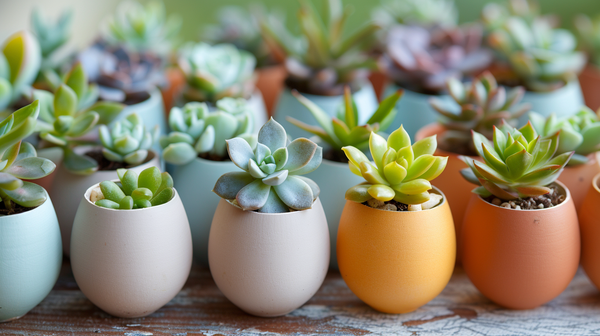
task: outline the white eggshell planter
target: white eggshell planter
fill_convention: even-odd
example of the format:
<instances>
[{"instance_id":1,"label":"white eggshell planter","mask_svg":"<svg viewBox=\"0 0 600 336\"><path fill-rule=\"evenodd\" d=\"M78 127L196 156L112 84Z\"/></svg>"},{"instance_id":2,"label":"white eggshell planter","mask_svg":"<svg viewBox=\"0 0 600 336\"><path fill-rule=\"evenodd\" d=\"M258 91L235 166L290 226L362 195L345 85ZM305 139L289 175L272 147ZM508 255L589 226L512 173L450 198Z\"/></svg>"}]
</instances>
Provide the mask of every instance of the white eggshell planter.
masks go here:
<instances>
[{"instance_id":1,"label":"white eggshell planter","mask_svg":"<svg viewBox=\"0 0 600 336\"><path fill-rule=\"evenodd\" d=\"M224 200L220 201L211 226L209 242L209 259L210 269L214 280L220 290L231 302L249 314L266 317L284 315L298 308L308 301L320 287L326 275L329 263L329 234L325 214L318 198L311 209L286 213L266 214L250 211L244 211Z\"/></svg>"},{"instance_id":2,"label":"white eggshell planter","mask_svg":"<svg viewBox=\"0 0 600 336\"><path fill-rule=\"evenodd\" d=\"M574 114L579 111L581 107L585 105L583 96L578 79L574 79L565 86L557 90L550 92L536 92L526 91L522 100L522 103L531 103L531 110L540 114L546 117L553 113L558 117L566 117ZM520 118L519 119L519 126L525 125L529 118L527 113Z\"/></svg>"},{"instance_id":3,"label":"white eggshell planter","mask_svg":"<svg viewBox=\"0 0 600 336\"><path fill-rule=\"evenodd\" d=\"M37 208L22 213L0 217L0 322L4 322L18 318L24 315L41 302L50 292L58 278L62 263L62 248L60 231L56 215L51 201L49 197L45 202Z\"/></svg>"},{"instance_id":4,"label":"white eggshell planter","mask_svg":"<svg viewBox=\"0 0 600 336\"><path fill-rule=\"evenodd\" d=\"M176 191L173 199L162 205L142 209L124 210L109 209L96 206L89 200L90 192L96 184L86 190L80 202L73 225L71 247L71 265L76 282L83 293L89 300L101 309L114 316L131 318L149 315L166 304L178 294L188 278L192 261L192 243L189 225L181 200Z\"/></svg>"}]
</instances>

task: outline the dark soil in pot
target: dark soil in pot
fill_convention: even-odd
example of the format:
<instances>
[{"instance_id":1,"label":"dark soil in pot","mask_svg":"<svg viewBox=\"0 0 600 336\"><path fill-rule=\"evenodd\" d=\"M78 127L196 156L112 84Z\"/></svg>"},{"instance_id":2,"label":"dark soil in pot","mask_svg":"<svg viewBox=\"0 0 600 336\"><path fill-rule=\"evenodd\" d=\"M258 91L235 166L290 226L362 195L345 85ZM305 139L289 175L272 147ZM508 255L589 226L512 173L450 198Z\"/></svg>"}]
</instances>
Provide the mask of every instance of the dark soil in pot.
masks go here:
<instances>
[{"instance_id":1,"label":"dark soil in pot","mask_svg":"<svg viewBox=\"0 0 600 336\"><path fill-rule=\"evenodd\" d=\"M503 201L493 195L483 199L489 203L502 207L510 209L523 210L535 210L544 209L556 206L560 204L565 200L566 196L560 193L559 189L555 184L550 186L551 191L547 194L539 196L530 197L508 201Z\"/></svg>"}]
</instances>

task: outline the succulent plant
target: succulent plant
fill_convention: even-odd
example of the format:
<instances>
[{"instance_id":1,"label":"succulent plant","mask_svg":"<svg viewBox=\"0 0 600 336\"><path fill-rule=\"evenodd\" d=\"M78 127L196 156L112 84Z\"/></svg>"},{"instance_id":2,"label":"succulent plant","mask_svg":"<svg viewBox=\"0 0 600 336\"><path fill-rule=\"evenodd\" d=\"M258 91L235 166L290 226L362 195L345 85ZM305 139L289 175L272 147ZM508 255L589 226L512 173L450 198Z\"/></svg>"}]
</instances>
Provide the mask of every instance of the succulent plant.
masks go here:
<instances>
[{"instance_id":1,"label":"succulent plant","mask_svg":"<svg viewBox=\"0 0 600 336\"><path fill-rule=\"evenodd\" d=\"M430 29L418 26L398 25L392 27L388 33L385 53L381 59L379 66L383 72L399 85L413 91L430 94L437 94L443 91L446 81L450 78L461 79L465 76L476 74L487 67L491 62L493 57L491 52L482 46L482 29L477 23L455 27Z\"/></svg>"},{"instance_id":2,"label":"succulent plant","mask_svg":"<svg viewBox=\"0 0 600 336\"><path fill-rule=\"evenodd\" d=\"M36 8L32 12L31 22L33 32L37 39L41 48L42 59L40 73L38 74L36 82L48 81L58 76L56 72L67 59L59 57L57 52L69 39L73 13L72 10L64 10L57 19L53 22L42 16L40 10Z\"/></svg>"},{"instance_id":3,"label":"succulent plant","mask_svg":"<svg viewBox=\"0 0 600 336\"><path fill-rule=\"evenodd\" d=\"M434 155L437 145L435 135L418 141L411 145L411 138L402 126L390 134L387 141L381 135L371 132L369 142L370 152L375 162L370 161L362 151L352 146L342 148L349 160L349 168L355 174L362 177L367 181L350 188L346 193L346 199L356 202L361 203L374 199L384 202L393 200L407 205L420 204L426 202L430 199L429 191L432 187L430 182L442 173L446 166L448 158Z\"/></svg>"},{"instance_id":4,"label":"succulent plant","mask_svg":"<svg viewBox=\"0 0 600 336\"><path fill-rule=\"evenodd\" d=\"M391 26L397 24L401 24L416 25L424 27L433 27L437 26L448 27L456 26L458 19L458 11L453 0L384 0L379 7L375 8L372 15L374 20L384 26Z\"/></svg>"},{"instance_id":5,"label":"succulent plant","mask_svg":"<svg viewBox=\"0 0 600 336\"><path fill-rule=\"evenodd\" d=\"M580 13L575 19L574 24L578 34L580 43L583 50L588 53L590 62L600 68L600 15L598 15L592 19L588 16Z\"/></svg>"},{"instance_id":6,"label":"succulent plant","mask_svg":"<svg viewBox=\"0 0 600 336\"><path fill-rule=\"evenodd\" d=\"M164 4L160 1L148 1L145 6L136 1L123 1L118 6L113 16L106 18L102 28L102 36L107 42L117 45L121 45L131 51L140 52L145 52L150 51L158 55L165 55L171 50L173 41L181 28L182 22L181 18L175 15L171 15L167 18L165 14Z\"/></svg>"},{"instance_id":7,"label":"succulent plant","mask_svg":"<svg viewBox=\"0 0 600 336\"><path fill-rule=\"evenodd\" d=\"M267 16L261 23L261 28L265 40L274 54L287 56L285 63L288 72L287 85L303 93L323 95L342 95L345 85L350 85L353 90L358 90L368 75L368 70L376 68L376 62L364 52L375 39L375 32L380 28L377 24L370 22L350 34L344 34L344 25L352 11L351 6L344 7L341 0L327 0L328 18L321 18L315 8L307 1L301 1L301 7L298 13L299 26L302 32L302 37L295 37L286 29L284 23L273 16Z\"/></svg>"},{"instance_id":8,"label":"succulent plant","mask_svg":"<svg viewBox=\"0 0 600 336\"><path fill-rule=\"evenodd\" d=\"M589 160L587 156L600 150L600 121L597 115L590 109L584 106L575 114L571 116L559 119L552 113L548 118L534 112L529 113L530 121L536 132L544 138L550 138L560 131L560 141L556 153L561 154L567 152L575 152L567 164L573 166L587 163Z\"/></svg>"},{"instance_id":9,"label":"succulent plant","mask_svg":"<svg viewBox=\"0 0 600 336\"><path fill-rule=\"evenodd\" d=\"M234 138L226 141L230 159L244 172L232 172L222 175L217 181L213 190L216 194L225 199L232 201L243 210L255 210L266 213L278 213L311 208L313 203L319 195L320 190L316 183L302 175L309 173L318 168L322 160L322 148L306 138L298 138L290 143L284 128L271 118L260 130L258 134L258 143L254 151L248 142L241 138Z\"/></svg>"},{"instance_id":10,"label":"succulent plant","mask_svg":"<svg viewBox=\"0 0 600 336\"><path fill-rule=\"evenodd\" d=\"M472 145L471 129L491 139L493 135L493 126L499 125L504 120L514 126L518 118L525 114L530 108L530 104L519 104L525 92L524 87L517 87L508 90L498 85L493 75L487 71L467 83L463 83L455 78L449 78L446 84L447 89L455 104L449 104L435 97L429 98L430 105L444 117L440 122L446 130L441 136L440 147L455 153L473 156L475 149Z\"/></svg>"},{"instance_id":11,"label":"succulent plant","mask_svg":"<svg viewBox=\"0 0 600 336\"><path fill-rule=\"evenodd\" d=\"M557 133L545 139L539 136L530 122L518 130L504 122L499 128L494 126L493 143L481 134L473 131L473 142L477 152L484 162L477 161L469 157L460 156L469 167L460 171L466 180L480 186L472 191L484 197L494 196L502 200L509 200L544 195L550 192L548 185L556 180L574 152L565 152L555 157L559 143L559 134Z\"/></svg>"},{"instance_id":12,"label":"succulent plant","mask_svg":"<svg viewBox=\"0 0 600 336\"><path fill-rule=\"evenodd\" d=\"M246 51L237 49L233 44L221 44L212 46L205 43L188 43L180 49L180 54L178 63L187 80L187 87L183 94L188 101L213 102L225 97L242 98L249 98L254 90L254 71L256 64L256 60L252 54Z\"/></svg>"},{"instance_id":13,"label":"succulent plant","mask_svg":"<svg viewBox=\"0 0 600 336\"><path fill-rule=\"evenodd\" d=\"M309 111L321 127L306 124L298 120L288 116L287 120L294 125L304 130L317 136L331 147L335 151L341 151L342 147L347 146L354 146L362 150L367 147L371 132L385 131L393 121L396 115L395 104L401 97L403 92L400 90L384 99L379 106L373 113L365 125L360 125L358 121L359 114L355 103L352 98L349 86L347 86L344 93L344 100L339 109L336 117L331 117L314 103L296 91L291 91L294 95Z\"/></svg>"},{"instance_id":14,"label":"succulent plant","mask_svg":"<svg viewBox=\"0 0 600 336\"><path fill-rule=\"evenodd\" d=\"M161 137L160 144L163 149L163 157L166 162L177 165L187 164L199 156L204 156L209 159L218 161L227 159L227 145L226 140L237 137L243 138L254 146L256 142L255 137L252 133L254 128L252 113L247 108L244 99L224 98L217 102L217 110L210 112L206 103L191 102L186 104L182 109L177 107L172 108L169 117L170 134Z\"/></svg>"},{"instance_id":15,"label":"succulent plant","mask_svg":"<svg viewBox=\"0 0 600 336\"><path fill-rule=\"evenodd\" d=\"M484 12L484 17L490 17L494 19L488 19L490 32L488 39L488 43L509 65L517 79L529 90L539 92L549 92L566 85L585 65L586 59L583 53L575 50L577 44L574 35L567 30L553 28L554 22L546 17L536 16L536 11L526 11L532 6L530 1L521 0L511 2L522 5L523 13L513 14L501 6L488 7Z\"/></svg>"},{"instance_id":16,"label":"succulent plant","mask_svg":"<svg viewBox=\"0 0 600 336\"><path fill-rule=\"evenodd\" d=\"M11 106L26 92L34 81L39 72L41 61L41 54L40 47L35 37L26 31L21 31L12 35L4 42L0 56L0 112Z\"/></svg>"},{"instance_id":17,"label":"succulent plant","mask_svg":"<svg viewBox=\"0 0 600 336\"><path fill-rule=\"evenodd\" d=\"M36 157L36 150L32 145L22 140L34 132L36 121L40 110L38 100L14 112L0 123L0 151L2 155L0 163L0 197L7 214L13 213L16 204L27 208L31 208L41 205L47 198L46 191L41 187L33 183L20 180L25 179L29 180L38 179L48 175L54 171L56 165L47 159Z\"/></svg>"},{"instance_id":18,"label":"succulent plant","mask_svg":"<svg viewBox=\"0 0 600 336\"><path fill-rule=\"evenodd\" d=\"M99 137L103 146L102 153L107 160L114 162L124 162L131 166L135 166L144 162L148 155L148 150L158 138L159 129L157 124L152 131L147 130L142 120L136 113L132 113L122 120L114 123L110 129L105 125L100 125L99 130Z\"/></svg>"},{"instance_id":19,"label":"succulent plant","mask_svg":"<svg viewBox=\"0 0 600 336\"><path fill-rule=\"evenodd\" d=\"M135 171L126 169L118 169L117 174L120 180L120 184L110 181L101 182L98 187L92 189L90 199L95 205L106 208L115 209L126 210L146 208L163 204L168 202L174 197L173 181L172 177L166 172L161 173L159 168L153 166L145 169L138 175Z\"/></svg>"}]
</instances>

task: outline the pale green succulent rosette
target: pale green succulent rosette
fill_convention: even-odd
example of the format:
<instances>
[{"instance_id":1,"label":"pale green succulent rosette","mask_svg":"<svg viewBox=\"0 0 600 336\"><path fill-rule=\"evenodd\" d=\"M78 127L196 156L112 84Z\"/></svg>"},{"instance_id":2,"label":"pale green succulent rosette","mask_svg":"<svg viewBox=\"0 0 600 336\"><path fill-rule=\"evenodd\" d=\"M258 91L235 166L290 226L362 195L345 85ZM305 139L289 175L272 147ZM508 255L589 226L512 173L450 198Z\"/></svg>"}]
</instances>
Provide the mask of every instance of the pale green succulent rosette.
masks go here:
<instances>
[{"instance_id":1,"label":"pale green succulent rosette","mask_svg":"<svg viewBox=\"0 0 600 336\"><path fill-rule=\"evenodd\" d=\"M136 166L144 162L148 156L148 151L159 137L159 129L157 124L151 132L147 130L142 119L135 113L127 116L124 120L115 122L111 129L104 125L99 126L99 137L103 146L102 151L104 157L108 160L114 162L124 162L131 166Z\"/></svg>"},{"instance_id":2,"label":"pale green succulent rosette","mask_svg":"<svg viewBox=\"0 0 600 336\"><path fill-rule=\"evenodd\" d=\"M258 144L254 150L246 140L239 138L227 140L227 146L230 158L244 172L232 172L222 175L215 184L213 191L222 198L232 201L243 210L255 210L265 213L282 213L294 210L310 209L321 191L316 183L302 175L309 173L318 168L322 160L322 148L309 140L301 137L289 143L285 128L271 118L260 130L258 134Z\"/></svg>"},{"instance_id":3,"label":"pale green succulent rosette","mask_svg":"<svg viewBox=\"0 0 600 336\"><path fill-rule=\"evenodd\" d=\"M409 205L425 203L431 198L428 191L432 189L430 181L439 176L446 167L448 157L434 156L437 144L435 135L418 141L411 145L411 138L402 126L391 133L387 140L376 133L370 133L369 146L374 162L371 162L363 152L352 146L342 148L349 160L350 170L355 174L364 178L366 182L355 186L349 189L345 196L347 200L362 203L375 199L384 202L393 200Z\"/></svg>"},{"instance_id":4,"label":"pale green succulent rosette","mask_svg":"<svg viewBox=\"0 0 600 336\"><path fill-rule=\"evenodd\" d=\"M41 48L42 59L40 72L37 77L36 82L49 82L56 81L59 77L55 70L66 61L66 58L57 58L58 55L57 50L64 46L70 36L70 30L72 22L73 10L64 10L57 19L53 22L42 16L40 10L36 8L32 12L31 20L33 32L37 39Z\"/></svg>"},{"instance_id":5,"label":"pale green succulent rosette","mask_svg":"<svg viewBox=\"0 0 600 336\"><path fill-rule=\"evenodd\" d=\"M450 27L456 26L458 22L458 11L453 0L384 0L381 5L373 10L373 19L377 22L384 26L391 26L397 24L405 24L429 27L437 26Z\"/></svg>"},{"instance_id":6,"label":"pale green succulent rosette","mask_svg":"<svg viewBox=\"0 0 600 336\"><path fill-rule=\"evenodd\" d=\"M577 31L582 49L588 53L590 59L590 63L594 64L596 67L600 67L600 15L598 15L592 19L585 14L580 14L575 18L574 25Z\"/></svg>"},{"instance_id":7,"label":"pale green succulent rosette","mask_svg":"<svg viewBox=\"0 0 600 336\"><path fill-rule=\"evenodd\" d=\"M559 132L545 138L539 136L530 122L518 130L504 122L499 128L494 127L493 143L477 132L473 132L473 142L477 152L484 162L477 161L469 157L461 156L461 158L469 167L462 170L461 173L466 180L480 186L472 191L484 197L494 196L502 200L507 200L544 195L551 191L547 186L557 179L574 152L567 152L554 156L559 146Z\"/></svg>"},{"instance_id":8,"label":"pale green succulent rosette","mask_svg":"<svg viewBox=\"0 0 600 336\"><path fill-rule=\"evenodd\" d=\"M568 152L575 152L568 163L569 167L587 163L589 159L587 156L600 150L600 121L597 115L590 109L584 106L574 115L560 119L553 114L546 118L538 113L532 112L529 114L530 122L538 134L545 138L549 138L558 132L560 135L560 141L556 153L560 154Z\"/></svg>"}]
</instances>

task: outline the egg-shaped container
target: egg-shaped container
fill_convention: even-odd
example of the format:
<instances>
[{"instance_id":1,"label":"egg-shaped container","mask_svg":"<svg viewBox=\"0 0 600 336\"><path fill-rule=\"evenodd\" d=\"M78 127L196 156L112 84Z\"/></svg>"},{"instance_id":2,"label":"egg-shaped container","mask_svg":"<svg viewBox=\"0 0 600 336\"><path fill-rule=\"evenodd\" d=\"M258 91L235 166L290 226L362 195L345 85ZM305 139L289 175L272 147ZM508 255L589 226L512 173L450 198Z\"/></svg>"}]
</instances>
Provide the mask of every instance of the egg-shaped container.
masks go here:
<instances>
[{"instance_id":1,"label":"egg-shaped container","mask_svg":"<svg viewBox=\"0 0 600 336\"><path fill-rule=\"evenodd\" d=\"M60 272L62 261L62 248L60 231L56 215L51 201L48 197L43 204L31 210L22 213L4 216L0 216L0 322L6 322L23 316L41 302L50 292L57 280Z\"/></svg>"},{"instance_id":2,"label":"egg-shaped container","mask_svg":"<svg viewBox=\"0 0 600 336\"><path fill-rule=\"evenodd\" d=\"M327 272L329 263L329 239L326 218L318 198L310 209L283 213L268 214L251 211L244 211L225 200L221 200L215 213L210 232L209 247L209 260L211 273L216 284L223 294L235 305L249 314L266 317L285 315L306 303L317 291L323 282Z\"/></svg>"},{"instance_id":3,"label":"egg-shaped container","mask_svg":"<svg viewBox=\"0 0 600 336\"><path fill-rule=\"evenodd\" d=\"M586 106L590 108L595 111L600 107L600 95L597 93L600 92L600 68L596 65L589 63L583 70L579 75L579 79L583 93L584 98Z\"/></svg>"},{"instance_id":4,"label":"egg-shaped container","mask_svg":"<svg viewBox=\"0 0 600 336\"><path fill-rule=\"evenodd\" d=\"M159 89L155 88L149 91L149 97L145 100L136 104L126 105L122 112L117 116L113 122L124 120L130 114L135 113L143 120L144 124L147 129L153 129L157 124L159 127L159 134L165 134L168 130L162 94ZM152 149L160 150L160 147L157 143Z\"/></svg>"},{"instance_id":5,"label":"egg-shaped container","mask_svg":"<svg viewBox=\"0 0 600 336\"><path fill-rule=\"evenodd\" d=\"M149 315L169 302L181 289L185 283L191 270L192 256L192 243L189 225L181 200L176 191L172 199L164 204L147 208L127 210L110 209L97 206L90 201L90 192L97 184L88 189L81 200L73 225L71 245L71 265L74 277L81 291L91 302L107 313L119 317L131 318Z\"/></svg>"},{"instance_id":6,"label":"egg-shaped container","mask_svg":"<svg viewBox=\"0 0 600 336\"><path fill-rule=\"evenodd\" d=\"M581 106L585 105L581 87L576 77L568 82L565 86L550 92L540 92L526 91L521 102L522 104L527 103L531 104L531 110L540 114L546 118L553 113L559 118L563 117L567 117L572 115L579 111ZM528 115L525 114L519 118L518 125L520 127L528 123Z\"/></svg>"},{"instance_id":7,"label":"egg-shaped container","mask_svg":"<svg viewBox=\"0 0 600 336\"><path fill-rule=\"evenodd\" d=\"M597 159L597 152L588 156L588 162L584 164L573 166L566 166L559 176L558 180L564 184L570 192L576 209L579 210L588 192L592 186L592 182L594 178L600 171L600 165Z\"/></svg>"},{"instance_id":8,"label":"egg-shaped container","mask_svg":"<svg viewBox=\"0 0 600 336\"><path fill-rule=\"evenodd\" d=\"M531 309L549 302L565 290L577 271L580 255L580 234L576 211L569 190L558 181L559 191L567 197L561 204L550 208L534 210L523 210L509 209L494 205L473 194L466 213L462 233L463 255L462 264L470 280L481 293L499 305L512 309Z\"/></svg>"},{"instance_id":9,"label":"egg-shaped container","mask_svg":"<svg viewBox=\"0 0 600 336\"><path fill-rule=\"evenodd\" d=\"M600 173L594 177L587 194L579 210L579 216L581 235L581 264L585 272L596 288L600 289L600 244L598 243L600 238L600 189L598 186L600 179Z\"/></svg>"},{"instance_id":10,"label":"egg-shaped container","mask_svg":"<svg viewBox=\"0 0 600 336\"><path fill-rule=\"evenodd\" d=\"M388 211L376 209L351 201L347 201L341 217L337 240L337 254L339 269L344 280L352 292L368 305L381 312L395 314L411 312L424 305L434 298L444 289L451 277L455 265L456 244L452 214L444 196L442 203L431 209L419 211ZM444 194L434 187L435 193Z\"/></svg>"},{"instance_id":11,"label":"egg-shaped container","mask_svg":"<svg viewBox=\"0 0 600 336\"><path fill-rule=\"evenodd\" d=\"M70 253L71 232L76 212L82 196L89 187L100 182L117 178L117 174L116 170L99 171L89 175L81 175L73 173L66 169L63 164L58 164L56 170L55 175L50 193L50 196L53 200L61 231L64 254L68 256ZM160 160L158 155L154 151L149 151L148 157L145 163L128 169L132 170L139 174L145 169L154 166L160 167ZM82 154L86 152L86 147L80 147L75 149L78 154ZM87 150L91 149L88 146Z\"/></svg>"}]
</instances>

